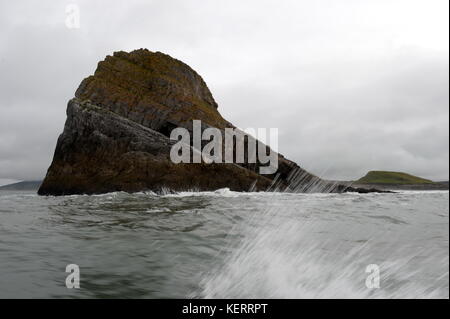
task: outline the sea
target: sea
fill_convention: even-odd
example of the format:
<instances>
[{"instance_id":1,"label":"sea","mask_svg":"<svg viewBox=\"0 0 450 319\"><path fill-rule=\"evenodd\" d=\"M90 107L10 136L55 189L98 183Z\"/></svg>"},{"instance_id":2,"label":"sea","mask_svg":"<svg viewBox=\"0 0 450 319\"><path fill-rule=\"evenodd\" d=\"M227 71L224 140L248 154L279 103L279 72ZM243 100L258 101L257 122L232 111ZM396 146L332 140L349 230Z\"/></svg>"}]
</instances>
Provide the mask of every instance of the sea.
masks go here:
<instances>
[{"instance_id":1,"label":"sea","mask_svg":"<svg viewBox=\"0 0 450 319\"><path fill-rule=\"evenodd\" d=\"M264 192L242 193L221 189L213 192L190 192L157 194L150 192L132 193L119 192L100 195L40 196L31 191L0 191L0 298L449 298L449 191L398 191L394 193L359 194L355 193L335 194L268 193ZM74 275L79 275L79 285L74 285Z\"/></svg>"}]
</instances>

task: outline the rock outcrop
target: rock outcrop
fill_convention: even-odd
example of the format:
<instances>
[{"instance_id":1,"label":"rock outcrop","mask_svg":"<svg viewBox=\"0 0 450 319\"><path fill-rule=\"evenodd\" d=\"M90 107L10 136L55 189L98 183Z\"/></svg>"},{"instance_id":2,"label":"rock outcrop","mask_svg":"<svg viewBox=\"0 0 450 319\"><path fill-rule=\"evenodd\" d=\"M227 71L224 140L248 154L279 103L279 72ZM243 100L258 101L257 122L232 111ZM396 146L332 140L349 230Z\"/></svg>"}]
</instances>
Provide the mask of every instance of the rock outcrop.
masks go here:
<instances>
[{"instance_id":1,"label":"rock outcrop","mask_svg":"<svg viewBox=\"0 0 450 319\"><path fill-rule=\"evenodd\" d=\"M144 49L129 52L116 52L99 63L95 74L83 80L67 108L67 117L64 129L58 140L53 160L38 193L44 195L89 194L117 191L169 190L212 190L225 187L238 191L258 190L319 191L341 192L346 191L360 191L346 186L326 182L302 169L295 163L278 155L278 173L271 175L258 175L259 164L173 164L169 157L171 147L176 142L169 139L171 130L180 126L192 132L192 120L202 120L202 128L215 127L222 130L235 127L223 118L218 111L218 106L203 79L187 65L160 52L154 53Z\"/></svg>"}]
</instances>

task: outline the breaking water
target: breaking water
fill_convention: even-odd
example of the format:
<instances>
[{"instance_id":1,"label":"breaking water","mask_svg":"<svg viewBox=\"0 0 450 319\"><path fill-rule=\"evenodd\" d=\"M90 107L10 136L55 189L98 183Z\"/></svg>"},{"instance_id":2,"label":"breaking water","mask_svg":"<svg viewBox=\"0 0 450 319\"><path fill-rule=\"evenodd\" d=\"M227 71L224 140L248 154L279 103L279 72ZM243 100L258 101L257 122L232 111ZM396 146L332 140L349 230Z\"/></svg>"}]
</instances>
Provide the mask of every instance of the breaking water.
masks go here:
<instances>
[{"instance_id":1,"label":"breaking water","mask_svg":"<svg viewBox=\"0 0 450 319\"><path fill-rule=\"evenodd\" d=\"M193 193L160 196L150 193L113 193L95 196L40 197L31 192L0 192L0 298L30 297L37 298L183 298L187 297L270 298L449 298L449 192L402 192L394 194L318 194L240 193L220 190L215 192ZM81 272L80 289L66 289L66 264L78 264ZM366 288L366 266L374 263L380 268L380 289Z\"/></svg>"}]
</instances>

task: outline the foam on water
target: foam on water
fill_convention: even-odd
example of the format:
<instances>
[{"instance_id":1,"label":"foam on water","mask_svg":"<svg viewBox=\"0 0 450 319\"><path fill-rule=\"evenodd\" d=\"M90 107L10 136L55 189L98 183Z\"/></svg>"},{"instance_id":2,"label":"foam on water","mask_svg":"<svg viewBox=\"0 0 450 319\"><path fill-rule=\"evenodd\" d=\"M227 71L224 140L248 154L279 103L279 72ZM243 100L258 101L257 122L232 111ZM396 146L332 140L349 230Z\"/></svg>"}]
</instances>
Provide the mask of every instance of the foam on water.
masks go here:
<instances>
[{"instance_id":1,"label":"foam on water","mask_svg":"<svg viewBox=\"0 0 450 319\"><path fill-rule=\"evenodd\" d=\"M351 194L239 193L222 189L212 192L187 192L159 194L144 192L132 194L121 192L90 196L41 197L29 192L0 192L0 297L40 297L181 298L185 297L272 298L448 298L449 192L401 192L393 194ZM81 267L81 290L69 290L64 287L65 265L75 263ZM366 267L370 264L378 264L381 277L379 290L366 288Z\"/></svg>"},{"instance_id":2,"label":"foam on water","mask_svg":"<svg viewBox=\"0 0 450 319\"><path fill-rule=\"evenodd\" d=\"M330 214L305 218L312 207L296 209L275 206L254 214L251 219L259 221L255 224L249 223L242 231L245 235L222 264L203 278L199 295L208 298L448 298L448 253L436 247L425 239L414 238L414 231L410 233L406 229L404 235L382 229L371 223L367 218L378 218L388 225L410 224L399 217L383 216L376 212L361 212L358 223L341 228L335 223L323 223ZM367 195L351 194L337 196L320 194L331 201L338 200L357 202L381 203L390 195L371 194ZM366 267L374 263L379 266L381 278L380 289L369 289L365 283L367 278ZM448 197L448 192L402 192L406 197L435 194L439 194ZM441 233L441 244L448 249L448 233ZM436 273L425 271L427 267L434 268L437 262ZM362 231L355 228L362 223L368 223L369 227L361 227ZM343 210L342 214L354 215L352 211ZM448 223L448 205L446 219L441 221ZM422 229L417 231L427 231L425 223ZM347 221L349 216L343 215L342 219ZM409 221L411 216L405 215L404 219ZM323 212L324 207L314 207ZM338 233L340 242L334 237ZM329 228L338 226L335 230ZM340 214L334 210L333 214Z\"/></svg>"}]
</instances>

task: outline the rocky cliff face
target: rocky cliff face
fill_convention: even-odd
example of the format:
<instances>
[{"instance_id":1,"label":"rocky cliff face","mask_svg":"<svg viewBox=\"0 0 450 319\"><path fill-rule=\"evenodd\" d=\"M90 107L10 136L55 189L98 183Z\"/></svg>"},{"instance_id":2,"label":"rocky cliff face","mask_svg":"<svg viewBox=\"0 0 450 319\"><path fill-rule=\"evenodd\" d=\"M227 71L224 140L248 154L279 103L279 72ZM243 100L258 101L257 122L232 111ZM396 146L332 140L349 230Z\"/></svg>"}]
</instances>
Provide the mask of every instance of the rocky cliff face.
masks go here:
<instances>
[{"instance_id":1,"label":"rocky cliff face","mask_svg":"<svg viewBox=\"0 0 450 319\"><path fill-rule=\"evenodd\" d=\"M63 134L59 137L53 160L43 184L39 190L39 194L62 195L66 194L101 193L113 191L132 191L151 190L159 191L165 188L173 190L213 190L228 185L234 190L247 191L254 182L257 189L264 189L270 185L270 180L238 166L233 164L216 164L212 165L202 164L173 164L169 159L170 148L174 142L162 134L124 117L86 101L82 102L75 98L68 102L67 118Z\"/></svg>"},{"instance_id":2,"label":"rocky cliff face","mask_svg":"<svg viewBox=\"0 0 450 319\"><path fill-rule=\"evenodd\" d=\"M59 137L52 163L38 192L43 195L86 194L101 193L113 191L169 190L212 190L225 187L238 191L279 189L297 191L327 190L339 192L352 189L344 186L327 183L300 168L297 164L279 155L279 168L277 174L262 176L258 174L258 164L174 164L169 160L170 149L174 142L169 139L171 130L177 126L192 130L192 120L201 120L205 128L214 127L221 129L234 126L223 118L218 111L218 106L202 78L186 64L160 52L153 53L143 48L129 53L117 52L100 62L94 74L83 80L67 108L67 118L63 133Z\"/></svg>"}]
</instances>

